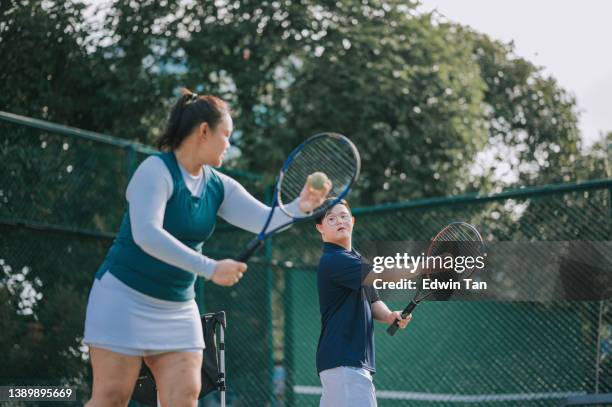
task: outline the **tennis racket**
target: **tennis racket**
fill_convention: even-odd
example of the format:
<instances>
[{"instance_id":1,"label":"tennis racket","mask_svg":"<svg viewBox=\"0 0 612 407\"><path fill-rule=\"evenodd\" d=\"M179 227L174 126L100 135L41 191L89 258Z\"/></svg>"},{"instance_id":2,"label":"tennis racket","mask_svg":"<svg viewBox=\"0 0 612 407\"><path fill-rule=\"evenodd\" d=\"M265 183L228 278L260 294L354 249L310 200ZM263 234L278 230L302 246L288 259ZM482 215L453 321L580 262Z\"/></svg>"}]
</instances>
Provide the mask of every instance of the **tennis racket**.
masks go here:
<instances>
[{"instance_id":1,"label":"tennis racket","mask_svg":"<svg viewBox=\"0 0 612 407\"><path fill-rule=\"evenodd\" d=\"M453 222L447 226L432 239L427 251L427 257L439 256L443 258L450 256L454 258L461 256L477 258L485 253L485 245L479 232L473 225L463 222ZM449 298L454 291L449 288L443 288L425 289L423 283L424 279L435 280L439 283L455 281L467 278L476 270L475 263L470 267L464 266L460 273L453 268L430 267L422 269L417 277L416 292L414 297L401 313L403 319L412 313L416 306L422 301L427 299L436 300L444 300ZM393 336L399 328L398 319L387 328L388 335ZM437 283L437 287L442 286Z\"/></svg>"},{"instance_id":2,"label":"tennis racket","mask_svg":"<svg viewBox=\"0 0 612 407\"><path fill-rule=\"evenodd\" d=\"M291 152L282 167L276 184L270 213L261 231L235 259L244 263L261 247L267 237L293 223L314 218L333 206L347 195L353 183L357 180L360 170L360 158L357 148L347 137L336 133L322 133L310 137ZM310 180L313 188L322 189L324 184L328 186L327 182L331 183L331 188L326 195L335 198L331 200L322 199L320 206L312 208L308 213L301 212L297 203L302 190ZM277 208L289 216L290 221L268 228Z\"/></svg>"}]
</instances>

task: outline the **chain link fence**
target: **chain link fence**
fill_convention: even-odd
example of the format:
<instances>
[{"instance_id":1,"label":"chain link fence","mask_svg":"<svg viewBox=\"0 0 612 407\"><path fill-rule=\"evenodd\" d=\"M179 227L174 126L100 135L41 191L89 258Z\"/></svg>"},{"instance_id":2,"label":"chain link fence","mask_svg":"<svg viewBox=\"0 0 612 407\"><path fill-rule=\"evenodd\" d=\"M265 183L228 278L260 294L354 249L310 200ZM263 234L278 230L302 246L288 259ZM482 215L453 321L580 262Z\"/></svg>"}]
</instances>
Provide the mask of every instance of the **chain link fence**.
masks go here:
<instances>
[{"instance_id":1,"label":"chain link fence","mask_svg":"<svg viewBox=\"0 0 612 407\"><path fill-rule=\"evenodd\" d=\"M77 386L78 404L82 405L90 395L91 374L86 349L82 343L83 325L87 298L94 276L117 232L126 206L125 191L130 175L140 162L155 150L149 147L108 136L9 114L1 113L0 118L0 253L0 347L0 384L51 385L68 384ZM262 262L252 264L241 285L228 289L197 281L198 304L202 312L225 309L230 316L226 346L228 350L228 372L239 372L228 376L228 400L235 405L265 405L271 403L272 387L270 269ZM216 228L221 239L212 239L206 247L207 253L217 258L231 255L252 236L219 221ZM226 171L260 199L265 199L264 178L249 173ZM214 395L205 402L215 405Z\"/></svg>"},{"instance_id":2,"label":"chain link fence","mask_svg":"<svg viewBox=\"0 0 612 407\"><path fill-rule=\"evenodd\" d=\"M511 302L442 302L421 304L409 328L394 337L387 336L384 325L378 324L375 335L377 372L375 379L378 401L380 406L460 405L471 404L505 406L550 406L570 395L612 391L612 376L609 350L611 322L610 303L606 301ZM597 181L576 185L562 185L512 191L487 197L471 196L428 200L353 210L356 220L354 239L356 248L369 241L428 241L446 224L457 219L478 225L486 242L521 241L528 242L611 241L612 223L610 200L612 181ZM320 325L316 284L316 261L321 252L320 240L312 225L302 225L275 238L274 258L284 265L277 273L283 284L276 287L284 299L284 359L289 383L287 397L289 405L316 406L321 391L314 360ZM523 278L514 280L524 285L557 283L547 278L559 264L547 264L541 268L507 269L507 273L523 273ZM392 309L402 309L410 299L409 295L393 290L384 290L381 296ZM300 259L303 264L290 264L296 259Z\"/></svg>"},{"instance_id":3,"label":"chain link fence","mask_svg":"<svg viewBox=\"0 0 612 407\"><path fill-rule=\"evenodd\" d=\"M119 139L2 113L0 117L0 267L0 333L0 384L71 384L77 386L80 405L89 397L91 376L82 337L86 300L93 277L117 231L125 208L125 189L131 172L154 149ZM612 391L612 365L608 348L612 338L612 309L608 301L568 301L549 303L513 302L469 302L427 303L420 306L409 329L389 338L380 323L376 328L376 353L378 372L375 379L380 406L460 405L533 406L555 405L566 395ZM312 223L303 223L271 238L257 258L253 259L241 283L229 289L197 281L198 301L202 312L228 311L227 342L228 406L318 406L320 386L314 363L320 324L316 286L316 269L322 245ZM462 220L477 224L486 241L611 241L612 231L610 198L612 181L596 181L587 183L519 190L486 197L472 196L426 200L353 210L356 216L355 241L357 247L368 241L428 240L449 221ZM220 221L213 237L205 246L206 253L216 258L233 257L253 236ZM260 176L246 173L232 173L247 189L265 201L269 198L268 182ZM383 292L383 298L392 308L401 309L408 299L400 293ZM201 405L217 405L216 395L210 395ZM535 276L547 270L525 270Z\"/></svg>"}]
</instances>

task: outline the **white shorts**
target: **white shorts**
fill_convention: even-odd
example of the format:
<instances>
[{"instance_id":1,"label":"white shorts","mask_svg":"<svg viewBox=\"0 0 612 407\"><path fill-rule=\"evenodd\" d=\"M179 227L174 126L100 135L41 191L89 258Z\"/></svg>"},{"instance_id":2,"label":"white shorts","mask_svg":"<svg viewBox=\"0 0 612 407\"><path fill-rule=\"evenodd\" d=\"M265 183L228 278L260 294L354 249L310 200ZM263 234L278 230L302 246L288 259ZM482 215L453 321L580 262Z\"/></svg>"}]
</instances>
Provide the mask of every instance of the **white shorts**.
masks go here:
<instances>
[{"instance_id":1,"label":"white shorts","mask_svg":"<svg viewBox=\"0 0 612 407\"><path fill-rule=\"evenodd\" d=\"M158 299L139 292L126 285L109 272L105 272L101 280L95 279L89 296L85 324L84 344L106 349L123 354L137 356L145 356L168 352L177 352L202 351L204 344L203 332L198 308L195 300L176 302Z\"/></svg>"},{"instance_id":2,"label":"white shorts","mask_svg":"<svg viewBox=\"0 0 612 407\"><path fill-rule=\"evenodd\" d=\"M336 368L324 370L319 373L323 391L320 402L320 407L376 407L377 405L374 387L371 374L368 370L362 368L342 366Z\"/></svg>"}]
</instances>

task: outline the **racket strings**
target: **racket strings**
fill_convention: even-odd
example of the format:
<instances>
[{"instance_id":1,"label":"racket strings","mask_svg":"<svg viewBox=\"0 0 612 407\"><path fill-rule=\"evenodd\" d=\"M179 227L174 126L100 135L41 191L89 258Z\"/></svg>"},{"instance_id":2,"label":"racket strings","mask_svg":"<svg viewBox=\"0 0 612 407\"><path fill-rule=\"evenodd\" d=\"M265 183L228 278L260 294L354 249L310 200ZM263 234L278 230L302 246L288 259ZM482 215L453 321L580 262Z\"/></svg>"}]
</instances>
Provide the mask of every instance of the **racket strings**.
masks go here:
<instances>
[{"instance_id":1,"label":"racket strings","mask_svg":"<svg viewBox=\"0 0 612 407\"><path fill-rule=\"evenodd\" d=\"M325 173L332 182L337 181L333 185L332 192L339 190L351 180L354 169L353 158L344 152L340 152L336 149L324 148L330 146L318 146L307 146L307 151L302 151L296 156L286 172L285 178L283 181L283 192L288 196L292 196L297 197L308 177L315 169ZM328 159L332 154L336 154L333 160Z\"/></svg>"},{"instance_id":2,"label":"racket strings","mask_svg":"<svg viewBox=\"0 0 612 407\"><path fill-rule=\"evenodd\" d=\"M432 268L426 269L419 282L420 286L415 298L419 301L426 298L432 300L446 300L452 295L454 290L451 288L446 289L434 288L425 289L422 285L423 279L434 279L439 283L453 282L470 276L475 269L474 265L467 267L463 262L463 269L459 271L454 262L460 256L467 257L469 256L475 258L484 252L484 245L481 237L479 233L472 225L465 223L455 223L450 225L434 237L428 251L428 256L441 256L443 264L447 259L446 258L450 256L453 260L453 267Z\"/></svg>"},{"instance_id":3,"label":"racket strings","mask_svg":"<svg viewBox=\"0 0 612 407\"><path fill-rule=\"evenodd\" d=\"M334 196L339 194L350 184L353 168L347 165L343 166L332 163L326 163L316 159L305 159L290 168L284 178L281 190L283 203L288 203L300 196L301 191L309 176L314 172L324 172L332 183L332 188L328 195Z\"/></svg>"},{"instance_id":4,"label":"racket strings","mask_svg":"<svg viewBox=\"0 0 612 407\"><path fill-rule=\"evenodd\" d=\"M465 256L479 254L482 250L482 238L476 229L471 225L464 223L451 224L434 238L430 251L432 255L438 255L447 251L450 255L457 256Z\"/></svg>"},{"instance_id":5,"label":"racket strings","mask_svg":"<svg viewBox=\"0 0 612 407\"><path fill-rule=\"evenodd\" d=\"M333 190L340 190L340 188L350 182L355 169L355 157L349 146L344 143L331 143L322 141L318 143L314 143L309 150L302 155L303 159L304 165L300 166L303 171L315 168L319 168L327 170L330 174L325 174L332 180L336 180L340 186L333 186ZM302 177L310 175L307 171Z\"/></svg>"},{"instance_id":6,"label":"racket strings","mask_svg":"<svg viewBox=\"0 0 612 407\"><path fill-rule=\"evenodd\" d=\"M285 170L278 188L280 205L286 205L298 198L309 176L315 172L323 172L333 184L328 196L337 196L342 194L350 185L358 173L359 165L359 159L354 147L350 142L339 137L323 136L306 143L302 149L293 158ZM326 208L317 208L316 212ZM289 214L293 217L299 214Z\"/></svg>"}]
</instances>

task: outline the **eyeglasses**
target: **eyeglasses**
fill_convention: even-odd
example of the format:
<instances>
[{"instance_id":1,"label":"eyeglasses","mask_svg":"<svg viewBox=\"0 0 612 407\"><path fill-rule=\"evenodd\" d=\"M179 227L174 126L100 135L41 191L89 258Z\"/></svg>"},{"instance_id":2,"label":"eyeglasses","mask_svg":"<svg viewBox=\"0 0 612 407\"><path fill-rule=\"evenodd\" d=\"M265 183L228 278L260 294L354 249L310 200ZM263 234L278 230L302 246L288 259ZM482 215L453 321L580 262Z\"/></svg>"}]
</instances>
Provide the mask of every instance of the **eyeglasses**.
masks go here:
<instances>
[{"instance_id":1,"label":"eyeglasses","mask_svg":"<svg viewBox=\"0 0 612 407\"><path fill-rule=\"evenodd\" d=\"M334 226L339 223L339 221L342 223L346 223L350 220L351 216L347 214L343 214L339 216L335 215L331 215L326 218L326 222L331 226Z\"/></svg>"}]
</instances>

